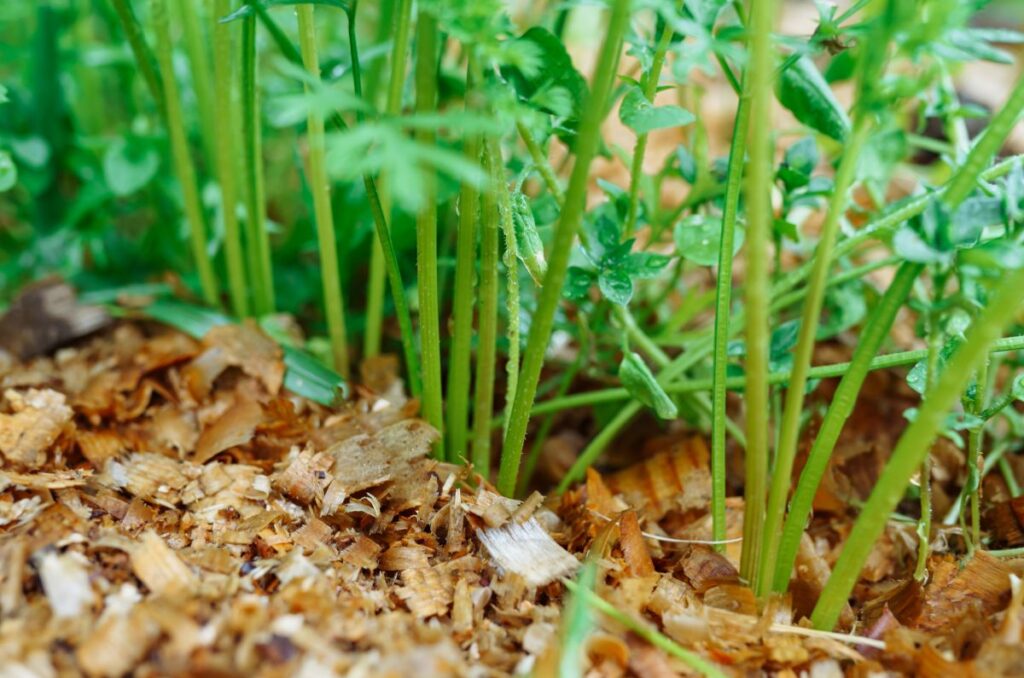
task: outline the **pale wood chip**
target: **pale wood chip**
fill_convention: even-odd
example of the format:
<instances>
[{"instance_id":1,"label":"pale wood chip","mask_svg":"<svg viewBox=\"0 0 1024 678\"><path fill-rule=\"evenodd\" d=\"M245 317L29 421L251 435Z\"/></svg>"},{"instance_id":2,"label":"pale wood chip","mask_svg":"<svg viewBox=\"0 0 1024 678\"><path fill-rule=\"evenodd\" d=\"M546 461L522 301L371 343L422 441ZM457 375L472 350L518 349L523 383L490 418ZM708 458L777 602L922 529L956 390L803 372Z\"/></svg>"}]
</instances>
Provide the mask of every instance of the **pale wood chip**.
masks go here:
<instances>
[{"instance_id":1,"label":"pale wood chip","mask_svg":"<svg viewBox=\"0 0 1024 678\"><path fill-rule=\"evenodd\" d=\"M382 547L372 540L362 535L357 535L354 541L340 553L340 559L345 562L362 569L373 570L377 568L378 564L378 555L381 551Z\"/></svg>"},{"instance_id":2,"label":"pale wood chip","mask_svg":"<svg viewBox=\"0 0 1024 678\"><path fill-rule=\"evenodd\" d=\"M379 559L379 568L386 571L397 571L429 567L429 557L431 550L422 544L406 545L395 544L386 550Z\"/></svg>"},{"instance_id":3,"label":"pale wood chip","mask_svg":"<svg viewBox=\"0 0 1024 678\"><path fill-rule=\"evenodd\" d=\"M625 558L628 574L634 577L646 577L654 574L655 570L648 548L640 529L637 513L631 510L624 513L620 519L620 542Z\"/></svg>"},{"instance_id":4,"label":"pale wood chip","mask_svg":"<svg viewBox=\"0 0 1024 678\"><path fill-rule=\"evenodd\" d=\"M675 508L685 509L706 506L710 496L709 453L706 443L699 437L691 437L686 439L673 441L668 450L606 477L605 482L611 491L622 495L630 506L639 510L647 517L658 520L669 510Z\"/></svg>"},{"instance_id":5,"label":"pale wood chip","mask_svg":"<svg viewBox=\"0 0 1024 678\"><path fill-rule=\"evenodd\" d=\"M156 532L149 530L142 534L137 545L130 554L132 568L137 577L155 594L168 596L183 595L195 590L198 583L192 571L177 555Z\"/></svg>"},{"instance_id":6,"label":"pale wood chip","mask_svg":"<svg viewBox=\"0 0 1024 678\"><path fill-rule=\"evenodd\" d=\"M136 606L124 614L118 613L107 615L77 649L75 655L84 672L90 676L116 677L126 675L141 662L161 633L161 628L140 606Z\"/></svg>"},{"instance_id":7,"label":"pale wood chip","mask_svg":"<svg viewBox=\"0 0 1024 678\"><path fill-rule=\"evenodd\" d=\"M9 462L29 468L39 468L46 461L47 453L71 421L74 412L67 404L65 395L50 389L30 389L24 393L9 388L4 395L12 414L0 414L0 452Z\"/></svg>"},{"instance_id":8,"label":"pale wood chip","mask_svg":"<svg viewBox=\"0 0 1024 678\"><path fill-rule=\"evenodd\" d=\"M292 536L295 543L304 548L307 553L311 552L319 546L325 545L329 540L334 530L326 523L314 517L310 517L302 527L294 532Z\"/></svg>"},{"instance_id":9,"label":"pale wood chip","mask_svg":"<svg viewBox=\"0 0 1024 678\"><path fill-rule=\"evenodd\" d=\"M12 485L28 489L37 490L48 489L52 490L82 486L86 485L92 475L92 471L85 469L67 469L53 472L19 473L12 471L0 471L0 490Z\"/></svg>"},{"instance_id":10,"label":"pale wood chip","mask_svg":"<svg viewBox=\"0 0 1024 678\"><path fill-rule=\"evenodd\" d=\"M251 400L243 399L225 412L215 421L204 428L196 443L196 450L193 461L198 464L203 464L218 454L230 448L248 443L253 437L256 427L263 422L263 411L259 404Z\"/></svg>"},{"instance_id":11,"label":"pale wood chip","mask_svg":"<svg viewBox=\"0 0 1024 678\"><path fill-rule=\"evenodd\" d=\"M283 354L279 345L264 334L254 322L247 321L243 323L222 325L213 328L203 337L203 344L207 347L215 346L224 352L224 358L228 365L238 367L245 373L260 380L270 395L277 395L282 385L284 374Z\"/></svg>"},{"instance_id":12,"label":"pale wood chip","mask_svg":"<svg viewBox=\"0 0 1024 678\"><path fill-rule=\"evenodd\" d=\"M272 486L291 499L302 505L309 505L324 498L324 490L330 479L327 472L336 461L331 456L323 453L315 453L309 449L305 449L300 452L293 452L291 459L286 468L271 477Z\"/></svg>"},{"instance_id":13,"label":"pale wood chip","mask_svg":"<svg viewBox=\"0 0 1024 678\"><path fill-rule=\"evenodd\" d=\"M523 524L511 522L502 527L482 530L478 532L478 537L496 563L503 571L519 573L530 586L542 586L574 572L579 565L578 561L562 547L558 545L536 520L532 518Z\"/></svg>"},{"instance_id":14,"label":"pale wood chip","mask_svg":"<svg viewBox=\"0 0 1024 678\"><path fill-rule=\"evenodd\" d=\"M76 431L75 440L83 456L97 469L102 469L107 461L120 456L130 450L128 441L116 431L111 429L84 430L80 429Z\"/></svg>"},{"instance_id":15,"label":"pale wood chip","mask_svg":"<svg viewBox=\"0 0 1024 678\"><path fill-rule=\"evenodd\" d=\"M145 500L171 508L175 507L181 499L181 491L188 483L190 475L195 475L193 468L179 461L155 453L135 453L123 460L111 460L107 462L104 475L111 484Z\"/></svg>"},{"instance_id":16,"label":"pale wood chip","mask_svg":"<svg viewBox=\"0 0 1024 678\"><path fill-rule=\"evenodd\" d=\"M404 585L396 590L397 595L404 601L414 615L420 618L446 615L452 602L452 592L451 583L434 568L419 568L403 570L401 574Z\"/></svg>"},{"instance_id":17,"label":"pale wood chip","mask_svg":"<svg viewBox=\"0 0 1024 678\"><path fill-rule=\"evenodd\" d=\"M409 462L427 455L438 436L437 431L421 420L406 420L384 428L373 434L356 435L331 446L326 452L334 457L335 463L332 474L330 506L335 510L344 502L344 498L354 493L383 483L407 471Z\"/></svg>"},{"instance_id":18,"label":"pale wood chip","mask_svg":"<svg viewBox=\"0 0 1024 678\"><path fill-rule=\"evenodd\" d=\"M62 554L47 550L36 558L37 568L49 605L56 618L73 618L89 611L95 600L95 593L90 584L88 567L89 561L79 553L70 551Z\"/></svg>"},{"instance_id":19,"label":"pale wood chip","mask_svg":"<svg viewBox=\"0 0 1024 678\"><path fill-rule=\"evenodd\" d=\"M453 595L452 614L452 630L458 636L466 636L472 632L474 624L474 609L469 580L465 577L460 577L457 581Z\"/></svg>"}]
</instances>

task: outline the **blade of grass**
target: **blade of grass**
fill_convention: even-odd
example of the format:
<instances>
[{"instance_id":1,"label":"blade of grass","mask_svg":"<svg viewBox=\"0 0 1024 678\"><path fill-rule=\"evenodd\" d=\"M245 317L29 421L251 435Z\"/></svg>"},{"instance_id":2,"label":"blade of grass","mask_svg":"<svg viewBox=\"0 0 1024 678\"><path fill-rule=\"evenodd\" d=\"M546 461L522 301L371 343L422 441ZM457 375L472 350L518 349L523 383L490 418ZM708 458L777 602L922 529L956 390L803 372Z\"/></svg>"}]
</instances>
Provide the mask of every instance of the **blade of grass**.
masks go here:
<instances>
[{"instance_id":1,"label":"blade of grass","mask_svg":"<svg viewBox=\"0 0 1024 678\"><path fill-rule=\"evenodd\" d=\"M401 109L402 94L405 77L412 9L412 0L399 0L395 15L389 79L384 112L389 116L397 115ZM368 288L367 293L366 328L363 347L364 357L372 357L380 353L384 309L385 258L379 237L372 246ZM391 205L390 194L386 177L381 177L380 186L381 212L390 219Z\"/></svg>"},{"instance_id":2,"label":"blade of grass","mask_svg":"<svg viewBox=\"0 0 1024 678\"><path fill-rule=\"evenodd\" d=\"M186 219L189 226L191 248L199 278L203 297L206 303L212 306L219 306L217 284L207 246L207 237L202 208L198 192L194 167L188 146L179 93L173 75L173 54L166 0L155 0L152 5L154 30L156 37L156 51L160 72L165 76L162 80L167 124L175 170L181 188Z\"/></svg>"},{"instance_id":3,"label":"blade of grass","mask_svg":"<svg viewBox=\"0 0 1024 678\"><path fill-rule=\"evenodd\" d=\"M592 607L579 591L584 591L592 594L597 578L597 565L595 559L588 559L580 570L575 583L576 589L564 606L561 627L561 641L558 668L558 675L564 677L585 675L586 644L596 625L592 612Z\"/></svg>"},{"instance_id":4,"label":"blade of grass","mask_svg":"<svg viewBox=\"0 0 1024 678\"><path fill-rule=\"evenodd\" d=\"M448 436L447 453L450 461L458 461L462 458L469 458L468 433L473 323L475 300L474 296L479 198L479 191L467 181L460 189L452 320L453 330L450 350L446 408ZM475 54L471 52L467 63L467 82L466 109L471 112L478 104L474 87L480 80ZM464 153L468 161L476 165L479 161L481 141L479 134L467 137L464 146Z\"/></svg>"},{"instance_id":5,"label":"blade of grass","mask_svg":"<svg viewBox=\"0 0 1024 678\"><path fill-rule=\"evenodd\" d=\"M856 402L858 394L868 373L882 356L876 355L923 266L906 262L899 269L892 283L875 308L859 336L856 350L846 372L837 388L813 444L796 487L778 546L778 554L774 568L773 591L783 593L787 589L796 558L800 540L812 509L812 503L826 469L836 442Z\"/></svg>"},{"instance_id":6,"label":"blade of grass","mask_svg":"<svg viewBox=\"0 0 1024 678\"><path fill-rule=\"evenodd\" d=\"M248 259L250 282L253 292L253 307L256 315L265 315L273 312L275 306L269 238L265 222L265 207L262 141L257 85L256 20L251 13L242 19L241 62L241 79L244 177L247 214L246 224Z\"/></svg>"},{"instance_id":7,"label":"blade of grass","mask_svg":"<svg viewBox=\"0 0 1024 678\"><path fill-rule=\"evenodd\" d=\"M745 461L744 518L744 538L741 556L741 576L753 583L763 535L769 455L769 399L768 370L770 329L768 312L770 283L768 265L773 216L770 195L773 176L771 121L773 108L774 48L772 41L776 11L775 0L762 0L752 4L750 26L750 61L749 70L751 103L750 116L757 123L752 125L749 144L750 158L745 194L748 227L746 242L745 306L747 310L745 371L747 376L745 395L747 446Z\"/></svg>"},{"instance_id":8,"label":"blade of grass","mask_svg":"<svg viewBox=\"0 0 1024 678\"><path fill-rule=\"evenodd\" d=\"M608 108L607 104L613 83L629 15L630 0L614 0L593 83L575 144L576 158L567 192L565 205L554 233L548 267L531 325L525 355L504 441L497 490L508 497L514 493L531 410L545 355L553 327L555 313L567 272L571 247L582 220L590 165L597 151L601 124Z\"/></svg>"},{"instance_id":9,"label":"blade of grass","mask_svg":"<svg viewBox=\"0 0 1024 678\"><path fill-rule=\"evenodd\" d=\"M441 373L440 329L438 287L436 177L433 172L424 170L422 174L424 206L416 218L416 257L418 281L420 332L423 382L422 407L425 419L442 434L434 453L443 460L445 450ZM416 93L415 110L420 113L433 113L437 102L437 78L439 39L436 17L421 8L417 17L415 79ZM415 133L416 140L423 145L433 145L436 141L436 131L421 126Z\"/></svg>"},{"instance_id":10,"label":"blade of grass","mask_svg":"<svg viewBox=\"0 0 1024 678\"><path fill-rule=\"evenodd\" d=\"M179 0L178 4L180 12L185 48L189 61L193 88L196 98L199 116L199 121L203 146L209 164L214 164L216 155L215 147L214 126L216 117L213 105L213 91L210 79L211 68L207 42L204 38L202 15L205 11L205 1L197 7L197 0Z\"/></svg>"},{"instance_id":11,"label":"blade of grass","mask_svg":"<svg viewBox=\"0 0 1024 678\"><path fill-rule=\"evenodd\" d=\"M325 147L323 114L315 107L311 107L308 114L307 127L307 138L309 149L309 182L312 195L320 261L321 280L334 369L347 379L350 372L344 312L344 302L338 263L337 242L330 196L330 186L325 166ZM305 67L311 77L318 81L320 77L320 69L317 52L313 5L298 5L296 9L298 20L300 46ZM305 84L306 91L310 92L310 86Z\"/></svg>"},{"instance_id":12,"label":"blade of grass","mask_svg":"<svg viewBox=\"0 0 1024 678\"><path fill-rule=\"evenodd\" d=\"M735 117L727 173L716 285L715 314L713 335L714 347L712 362L713 377L712 400L712 439L711 462L712 488L711 499L712 541L723 542L726 536L726 432L724 424L727 418L727 390L726 385L728 362L729 321L732 301L732 270L736 227L750 117L750 95L747 78L744 77ZM716 550L724 552L725 544L716 544Z\"/></svg>"},{"instance_id":13,"label":"blade of grass","mask_svg":"<svg viewBox=\"0 0 1024 678\"><path fill-rule=\"evenodd\" d=\"M158 110L162 116L166 116L166 107L164 101L164 89L154 56L146 42L142 27L132 7L131 0L111 0L119 19L127 41L135 59L136 64L150 93L156 102Z\"/></svg>"}]
</instances>

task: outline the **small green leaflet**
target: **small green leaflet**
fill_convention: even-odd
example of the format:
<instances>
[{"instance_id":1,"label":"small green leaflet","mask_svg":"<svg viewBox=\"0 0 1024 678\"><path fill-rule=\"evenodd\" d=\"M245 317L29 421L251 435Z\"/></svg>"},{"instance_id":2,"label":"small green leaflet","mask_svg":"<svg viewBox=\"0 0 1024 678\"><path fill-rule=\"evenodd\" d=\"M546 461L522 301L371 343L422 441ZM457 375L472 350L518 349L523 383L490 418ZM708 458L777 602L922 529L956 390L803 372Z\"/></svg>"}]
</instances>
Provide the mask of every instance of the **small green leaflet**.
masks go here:
<instances>
[{"instance_id":1,"label":"small green leaflet","mask_svg":"<svg viewBox=\"0 0 1024 678\"><path fill-rule=\"evenodd\" d=\"M517 191L512 196L512 212L514 229L518 255L531 277L537 285L541 285L547 268L544 251L543 244L538 233L533 213L526 198L521 192Z\"/></svg>"},{"instance_id":2,"label":"small green leaflet","mask_svg":"<svg viewBox=\"0 0 1024 678\"><path fill-rule=\"evenodd\" d=\"M678 410L675 403L664 390L641 357L636 352L626 352L620 365L618 375L623 386L637 400L654 410L659 417L666 420L675 419L678 415Z\"/></svg>"},{"instance_id":3,"label":"small green leaflet","mask_svg":"<svg viewBox=\"0 0 1024 678\"><path fill-rule=\"evenodd\" d=\"M632 86L626 94L620 106L619 115L621 122L639 134L645 134L657 129L684 126L693 122L695 118L693 114L675 105L655 106L646 98L639 87Z\"/></svg>"},{"instance_id":4,"label":"small green leaflet","mask_svg":"<svg viewBox=\"0 0 1024 678\"><path fill-rule=\"evenodd\" d=\"M717 265L721 246L722 222L720 218L697 214L686 217L677 223L674 230L674 237L678 253L682 257L701 266L710 266ZM745 231L738 223L735 228L733 255L739 252L744 242Z\"/></svg>"},{"instance_id":5,"label":"small green leaflet","mask_svg":"<svg viewBox=\"0 0 1024 678\"><path fill-rule=\"evenodd\" d=\"M10 154L5 151L0 151L0 192L8 191L16 185L18 178L17 168Z\"/></svg>"},{"instance_id":6,"label":"small green leaflet","mask_svg":"<svg viewBox=\"0 0 1024 678\"><path fill-rule=\"evenodd\" d=\"M159 169L160 159L158 152L149 144L137 139L128 138L117 138L108 148L103 159L103 169L105 181L113 194L120 197L131 195L142 188L152 180Z\"/></svg>"},{"instance_id":7,"label":"small green leaflet","mask_svg":"<svg viewBox=\"0 0 1024 678\"><path fill-rule=\"evenodd\" d=\"M850 121L845 111L836 99L830 87L809 56L802 55L779 75L777 93L779 101L802 123L838 141L842 141L849 131Z\"/></svg>"},{"instance_id":8,"label":"small green leaflet","mask_svg":"<svg viewBox=\"0 0 1024 678\"><path fill-rule=\"evenodd\" d=\"M534 103L551 113L575 120L581 116L583 103L588 93L586 81L573 64L571 58L561 41L549 31L540 27L533 27L514 41L524 46L528 45L537 58L518 66L506 66L501 72L510 80L521 98ZM554 107L540 105L546 98L545 93L558 89L558 105Z\"/></svg>"}]
</instances>

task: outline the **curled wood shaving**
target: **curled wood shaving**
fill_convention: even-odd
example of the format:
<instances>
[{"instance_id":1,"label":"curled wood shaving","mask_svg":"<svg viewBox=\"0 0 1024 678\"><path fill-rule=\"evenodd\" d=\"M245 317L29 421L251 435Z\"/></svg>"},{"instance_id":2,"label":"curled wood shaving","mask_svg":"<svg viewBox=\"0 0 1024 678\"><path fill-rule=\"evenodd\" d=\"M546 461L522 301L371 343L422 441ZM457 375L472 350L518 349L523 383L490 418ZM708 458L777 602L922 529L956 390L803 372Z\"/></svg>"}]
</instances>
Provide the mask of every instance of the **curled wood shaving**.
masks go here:
<instances>
[{"instance_id":1,"label":"curled wood shaving","mask_svg":"<svg viewBox=\"0 0 1024 678\"><path fill-rule=\"evenodd\" d=\"M136 547L132 549L130 556L132 569L138 578L153 592L159 595L174 596L194 591L197 584L195 576L188 567L157 533L150 530L143 533Z\"/></svg>"},{"instance_id":2,"label":"curled wood shaving","mask_svg":"<svg viewBox=\"0 0 1024 678\"><path fill-rule=\"evenodd\" d=\"M24 393L9 388L4 395L12 414L0 414L0 452L11 463L30 468L39 468L46 459L47 452L63 431L70 423L73 413L67 405L65 395L50 389L30 389Z\"/></svg>"},{"instance_id":3,"label":"curled wood shaving","mask_svg":"<svg viewBox=\"0 0 1024 678\"><path fill-rule=\"evenodd\" d=\"M249 321L239 324L230 324L214 327L202 338L205 347L215 347L223 352L225 362L229 365L238 367L245 373L260 380L270 395L277 395L283 383L284 372L283 355L280 347L262 332L254 322Z\"/></svg>"},{"instance_id":4,"label":"curled wood shaving","mask_svg":"<svg viewBox=\"0 0 1024 678\"><path fill-rule=\"evenodd\" d=\"M259 404L251 400L243 399L225 412L214 422L203 429L196 443L196 451L193 461L198 464L203 464L218 454L230 448L247 443L253 438L256 428L263 421L263 411Z\"/></svg>"},{"instance_id":5,"label":"curled wood shaving","mask_svg":"<svg viewBox=\"0 0 1024 678\"><path fill-rule=\"evenodd\" d=\"M482 530L476 534L501 570L521 575L528 585L538 587L569 575L579 567L578 561L562 547L557 544L535 519L531 519L522 524L511 522L502 527Z\"/></svg>"}]
</instances>

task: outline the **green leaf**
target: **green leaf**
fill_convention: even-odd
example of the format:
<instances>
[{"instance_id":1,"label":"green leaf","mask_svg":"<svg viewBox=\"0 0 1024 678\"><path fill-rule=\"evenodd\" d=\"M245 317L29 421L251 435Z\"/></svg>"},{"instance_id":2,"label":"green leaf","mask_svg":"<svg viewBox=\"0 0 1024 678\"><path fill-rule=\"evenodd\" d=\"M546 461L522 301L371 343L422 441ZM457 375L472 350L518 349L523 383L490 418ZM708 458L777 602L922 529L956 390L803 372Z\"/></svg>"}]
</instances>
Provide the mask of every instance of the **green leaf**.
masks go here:
<instances>
[{"instance_id":1,"label":"green leaf","mask_svg":"<svg viewBox=\"0 0 1024 678\"><path fill-rule=\"evenodd\" d=\"M106 184L115 195L121 197L133 194L146 185L155 177L160 165L160 156L153 147L136 139L127 138L117 138L108 148L103 159L103 168Z\"/></svg>"},{"instance_id":2,"label":"green leaf","mask_svg":"<svg viewBox=\"0 0 1024 678\"><path fill-rule=\"evenodd\" d=\"M634 86L626 94L620 106L619 116L622 123L634 130L638 134L644 134L654 130L687 125L696 120L692 113L674 105L655 106L647 99L639 88Z\"/></svg>"},{"instance_id":3,"label":"green leaf","mask_svg":"<svg viewBox=\"0 0 1024 678\"><path fill-rule=\"evenodd\" d=\"M578 591L571 594L564 608L561 623L561 643L559 661L559 676L584 676L586 648L587 641L597 624L596 616L582 594ZM597 576L597 562L588 558L581 568L577 577L576 586L583 591L592 591L595 585Z\"/></svg>"},{"instance_id":4,"label":"green leaf","mask_svg":"<svg viewBox=\"0 0 1024 678\"><path fill-rule=\"evenodd\" d=\"M650 279L656 277L667 265L671 261L671 257L655 253L641 252L632 253L622 262L622 269L632 277L638 279Z\"/></svg>"},{"instance_id":5,"label":"green leaf","mask_svg":"<svg viewBox=\"0 0 1024 678\"><path fill-rule=\"evenodd\" d=\"M568 270L565 285L563 291L563 296L568 299L575 301L579 301L584 300L587 296L591 287L595 280L594 274L587 270L576 266L570 266Z\"/></svg>"},{"instance_id":6,"label":"green leaf","mask_svg":"<svg viewBox=\"0 0 1024 678\"><path fill-rule=\"evenodd\" d=\"M598 286L604 296L614 303L625 306L631 300L633 293L633 281L628 272L620 268L613 268L601 271L598 277Z\"/></svg>"},{"instance_id":7,"label":"green leaf","mask_svg":"<svg viewBox=\"0 0 1024 678\"><path fill-rule=\"evenodd\" d=\"M635 398L648 407L654 410L659 417L666 420L675 419L678 415L678 410L675 403L664 390L642 358L636 352L627 352L619 366L618 376L624 388Z\"/></svg>"},{"instance_id":8,"label":"green leaf","mask_svg":"<svg viewBox=\"0 0 1024 678\"><path fill-rule=\"evenodd\" d=\"M11 189L17 184L18 176L17 166L15 164L9 153L5 151L0 151L0 192L5 192Z\"/></svg>"},{"instance_id":9,"label":"green leaf","mask_svg":"<svg viewBox=\"0 0 1024 678\"><path fill-rule=\"evenodd\" d=\"M543 104L543 92L558 88L565 92L558 97L557 111L542 105L540 107L550 113L564 115L566 102L570 104L568 118L577 119L581 116L582 107L588 91L586 81L573 64L571 58L562 42L551 32L541 27L533 27L514 40L517 43L529 45L536 56L536 61L526 66L509 66L501 70L512 83L522 100L537 104Z\"/></svg>"},{"instance_id":10,"label":"green leaf","mask_svg":"<svg viewBox=\"0 0 1024 678\"><path fill-rule=\"evenodd\" d=\"M722 222L720 218L701 215L691 215L677 223L674 230L674 236L677 252L680 256L701 266L712 266L717 265L721 246ZM737 223L734 240L733 255L739 252L743 244L745 233L744 229Z\"/></svg>"},{"instance_id":11,"label":"green leaf","mask_svg":"<svg viewBox=\"0 0 1024 678\"><path fill-rule=\"evenodd\" d=\"M838 141L842 141L849 131L850 123L848 116L835 97L830 87L809 57L804 54L780 74L777 90L778 100L786 108L802 123Z\"/></svg>"},{"instance_id":12,"label":"green leaf","mask_svg":"<svg viewBox=\"0 0 1024 678\"><path fill-rule=\"evenodd\" d=\"M351 4L342 0L244 0L243 4L236 10L218 20L222 23L227 23L250 16L254 11L250 5L257 3L262 7L284 6L291 5L301 5L305 4L325 6L339 9L347 13L351 13Z\"/></svg>"},{"instance_id":13,"label":"green leaf","mask_svg":"<svg viewBox=\"0 0 1024 678\"><path fill-rule=\"evenodd\" d=\"M547 269L543 245L539 235L532 211L526 197L518 191L512 195L512 208L513 223L518 255L531 277L537 285L541 284Z\"/></svg>"}]
</instances>

